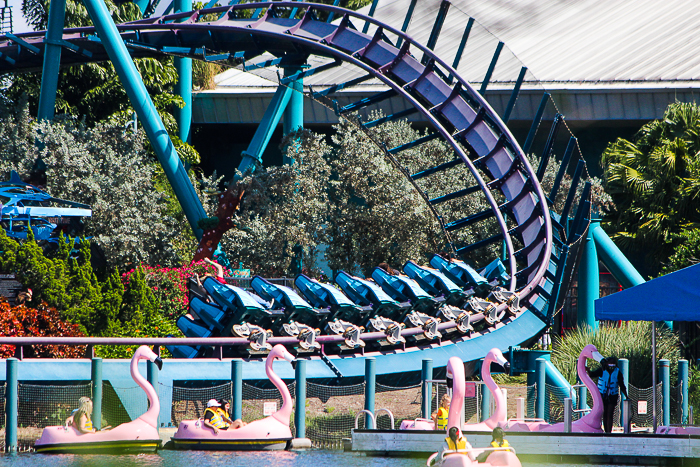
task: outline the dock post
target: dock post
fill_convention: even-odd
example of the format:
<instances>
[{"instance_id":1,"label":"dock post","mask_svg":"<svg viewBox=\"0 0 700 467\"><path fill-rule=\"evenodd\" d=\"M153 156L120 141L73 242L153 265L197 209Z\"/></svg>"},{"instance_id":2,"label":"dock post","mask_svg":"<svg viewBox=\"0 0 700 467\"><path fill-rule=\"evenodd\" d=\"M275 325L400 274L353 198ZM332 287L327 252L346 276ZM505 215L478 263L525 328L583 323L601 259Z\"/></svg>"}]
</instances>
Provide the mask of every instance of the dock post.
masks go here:
<instances>
[{"instance_id":1,"label":"dock post","mask_svg":"<svg viewBox=\"0 0 700 467\"><path fill-rule=\"evenodd\" d=\"M691 406L689 407L688 416L688 425L692 426L694 425L693 406Z\"/></svg>"},{"instance_id":2,"label":"dock post","mask_svg":"<svg viewBox=\"0 0 700 467\"><path fill-rule=\"evenodd\" d=\"M516 400L516 419L520 420L524 420L526 418L525 415L525 398L521 397L517 397Z\"/></svg>"},{"instance_id":3,"label":"dock post","mask_svg":"<svg viewBox=\"0 0 700 467\"><path fill-rule=\"evenodd\" d=\"M481 398L480 413L479 422L483 422L490 417L491 399L489 390L484 383L480 385L481 391Z\"/></svg>"},{"instance_id":4,"label":"dock post","mask_svg":"<svg viewBox=\"0 0 700 467\"><path fill-rule=\"evenodd\" d=\"M101 430L102 410L102 392L103 388L102 369L102 358L98 357L92 357L91 373L92 393L93 408L92 417L92 425L97 430Z\"/></svg>"},{"instance_id":5,"label":"dock post","mask_svg":"<svg viewBox=\"0 0 700 467\"><path fill-rule=\"evenodd\" d=\"M688 369L688 361L684 359L680 359L678 362L678 375L679 383L681 387L681 408L680 425L687 425L688 415L688 380L689 376Z\"/></svg>"},{"instance_id":6,"label":"dock post","mask_svg":"<svg viewBox=\"0 0 700 467\"><path fill-rule=\"evenodd\" d=\"M148 382L152 385L157 395L159 394L158 387L158 368L155 362L148 360L147 363L147 378ZM159 430L160 422L160 416L159 414L156 425L156 430Z\"/></svg>"},{"instance_id":7,"label":"dock post","mask_svg":"<svg viewBox=\"0 0 700 467\"><path fill-rule=\"evenodd\" d=\"M374 357L368 357L365 361L365 410L370 411L374 416L376 383L376 367L375 365L376 361ZM368 426L373 424L371 418L368 418L366 425L369 429L376 429L376 426Z\"/></svg>"},{"instance_id":8,"label":"dock post","mask_svg":"<svg viewBox=\"0 0 700 467\"><path fill-rule=\"evenodd\" d=\"M6 387L5 392L6 404L5 451L10 452L17 451L18 441L17 442L18 419L18 359L11 357L6 360Z\"/></svg>"},{"instance_id":9,"label":"dock post","mask_svg":"<svg viewBox=\"0 0 700 467\"><path fill-rule=\"evenodd\" d=\"M659 360L660 372L660 377L662 385L662 425L666 426L670 426L670 361L666 359Z\"/></svg>"},{"instance_id":10,"label":"dock post","mask_svg":"<svg viewBox=\"0 0 700 467\"><path fill-rule=\"evenodd\" d=\"M433 364L432 359L422 359L421 390L422 390L421 417L425 419L429 419L431 415L431 407L432 385L431 381L433 378Z\"/></svg>"},{"instance_id":11,"label":"dock post","mask_svg":"<svg viewBox=\"0 0 700 467\"><path fill-rule=\"evenodd\" d=\"M564 398L564 425L566 433L571 433L572 429L572 423L573 407L571 398Z\"/></svg>"},{"instance_id":12,"label":"dock post","mask_svg":"<svg viewBox=\"0 0 700 467\"><path fill-rule=\"evenodd\" d=\"M625 358L620 358L618 361L618 366L622 375L625 384L627 389L629 389L629 360ZM624 401L628 399L623 395L625 394L620 394L620 403L621 401L620 410L620 423L624 426L625 417L626 417Z\"/></svg>"},{"instance_id":13,"label":"dock post","mask_svg":"<svg viewBox=\"0 0 700 467\"><path fill-rule=\"evenodd\" d=\"M630 400L626 399L622 401L621 409L624 415L622 420L623 432L628 435L631 431L631 421Z\"/></svg>"},{"instance_id":14,"label":"dock post","mask_svg":"<svg viewBox=\"0 0 700 467\"><path fill-rule=\"evenodd\" d=\"M242 360L232 360L231 372L232 388L232 420L242 419Z\"/></svg>"},{"instance_id":15,"label":"dock post","mask_svg":"<svg viewBox=\"0 0 700 467\"><path fill-rule=\"evenodd\" d=\"M295 432L296 430L295 438L306 438L305 433L305 420L306 398L306 360L297 360L295 370L296 392L296 399L294 415Z\"/></svg>"},{"instance_id":16,"label":"dock post","mask_svg":"<svg viewBox=\"0 0 700 467\"><path fill-rule=\"evenodd\" d=\"M536 406L536 411L535 418L547 419L550 417L545 417L546 377L545 373L546 369L546 361L543 357L536 359L536 389L537 393Z\"/></svg>"}]
</instances>

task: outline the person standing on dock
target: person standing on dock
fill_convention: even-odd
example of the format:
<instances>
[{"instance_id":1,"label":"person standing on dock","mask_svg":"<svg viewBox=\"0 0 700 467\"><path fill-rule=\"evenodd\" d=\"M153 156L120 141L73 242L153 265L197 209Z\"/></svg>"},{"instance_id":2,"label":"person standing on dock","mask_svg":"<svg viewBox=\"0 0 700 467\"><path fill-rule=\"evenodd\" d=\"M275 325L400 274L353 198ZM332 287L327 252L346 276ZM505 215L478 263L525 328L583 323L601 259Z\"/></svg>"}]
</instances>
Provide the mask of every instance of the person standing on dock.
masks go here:
<instances>
[{"instance_id":1,"label":"person standing on dock","mask_svg":"<svg viewBox=\"0 0 700 467\"><path fill-rule=\"evenodd\" d=\"M601 360L601 367L593 371L588 371L589 376L593 377L598 377L598 389L602 397L603 403L603 426L606 433L612 433L614 410L617 405L620 391L628 398L626 387L623 376L617 365L617 358L613 356Z\"/></svg>"}]
</instances>

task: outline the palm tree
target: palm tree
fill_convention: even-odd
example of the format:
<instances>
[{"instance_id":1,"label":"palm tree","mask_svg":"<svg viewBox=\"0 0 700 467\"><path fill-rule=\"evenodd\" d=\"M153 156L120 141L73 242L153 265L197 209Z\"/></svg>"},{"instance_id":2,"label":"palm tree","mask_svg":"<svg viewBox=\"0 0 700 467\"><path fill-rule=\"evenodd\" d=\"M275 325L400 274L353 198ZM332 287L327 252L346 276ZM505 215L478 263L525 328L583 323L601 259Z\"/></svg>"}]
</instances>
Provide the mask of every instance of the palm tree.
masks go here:
<instances>
[{"instance_id":1,"label":"palm tree","mask_svg":"<svg viewBox=\"0 0 700 467\"><path fill-rule=\"evenodd\" d=\"M700 213L697 208L700 194L700 107L694 103L677 103L668 106L662 119L650 122L642 127L631 142L620 138L607 147L602 156L606 188L618 208L605 219L612 237L640 268L648 274L656 276L661 271L661 262L665 262L682 239L680 233L700 227Z\"/></svg>"}]
</instances>

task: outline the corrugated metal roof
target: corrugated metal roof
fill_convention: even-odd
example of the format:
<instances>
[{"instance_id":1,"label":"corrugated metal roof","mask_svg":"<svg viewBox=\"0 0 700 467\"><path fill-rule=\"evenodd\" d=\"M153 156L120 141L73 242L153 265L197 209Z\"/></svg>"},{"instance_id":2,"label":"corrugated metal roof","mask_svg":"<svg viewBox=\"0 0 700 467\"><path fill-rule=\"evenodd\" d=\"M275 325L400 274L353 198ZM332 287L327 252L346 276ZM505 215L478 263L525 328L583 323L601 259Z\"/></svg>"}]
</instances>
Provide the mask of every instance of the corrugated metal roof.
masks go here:
<instances>
[{"instance_id":1,"label":"corrugated metal roof","mask_svg":"<svg viewBox=\"0 0 700 467\"><path fill-rule=\"evenodd\" d=\"M458 69L461 76L478 86L484 77L499 40L506 43L489 85L489 100L498 108L498 101L507 101L509 94L499 94L500 89L510 89L523 65L529 68L523 92L512 118L531 118L532 112L524 103L531 101L535 108L544 88L560 95L575 93L559 102L568 118L594 119L614 119L657 118L669 102L679 99L694 99L694 90L700 78L700 2L687 0L575 0L453 0L435 49L439 57L452 64L469 17L476 19ZM248 73L232 69L218 76L216 93L255 94L273 92L277 85L277 69L270 68ZM420 42L427 43L441 0L418 0L407 34ZM305 79L303 84L318 89L349 80L364 73L346 62L341 66ZM400 30L411 0L380 0L374 17ZM370 80L348 91L352 94L377 91L382 85L376 80ZM310 57L311 66L317 66L328 60L320 57ZM210 102L214 97L200 92L201 98ZM624 102L634 102L638 107L630 109ZM528 91L533 91L533 99L524 98ZM251 101L258 106L263 104L257 97ZM324 110L319 115L323 121L327 114ZM368 14L368 7L360 11Z\"/></svg>"}]
</instances>

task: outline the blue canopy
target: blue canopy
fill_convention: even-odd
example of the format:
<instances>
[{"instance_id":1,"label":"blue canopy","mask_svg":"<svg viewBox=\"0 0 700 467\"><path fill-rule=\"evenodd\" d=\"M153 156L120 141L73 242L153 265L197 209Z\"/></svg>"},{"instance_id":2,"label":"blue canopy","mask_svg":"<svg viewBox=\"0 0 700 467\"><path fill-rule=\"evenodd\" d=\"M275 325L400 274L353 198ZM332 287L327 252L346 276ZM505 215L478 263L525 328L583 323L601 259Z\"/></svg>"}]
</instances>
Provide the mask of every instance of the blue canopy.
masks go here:
<instances>
[{"instance_id":1,"label":"blue canopy","mask_svg":"<svg viewBox=\"0 0 700 467\"><path fill-rule=\"evenodd\" d=\"M595 315L597 320L650 321L700 321L700 264L692 266L649 281L599 299L595 301Z\"/></svg>"}]
</instances>

